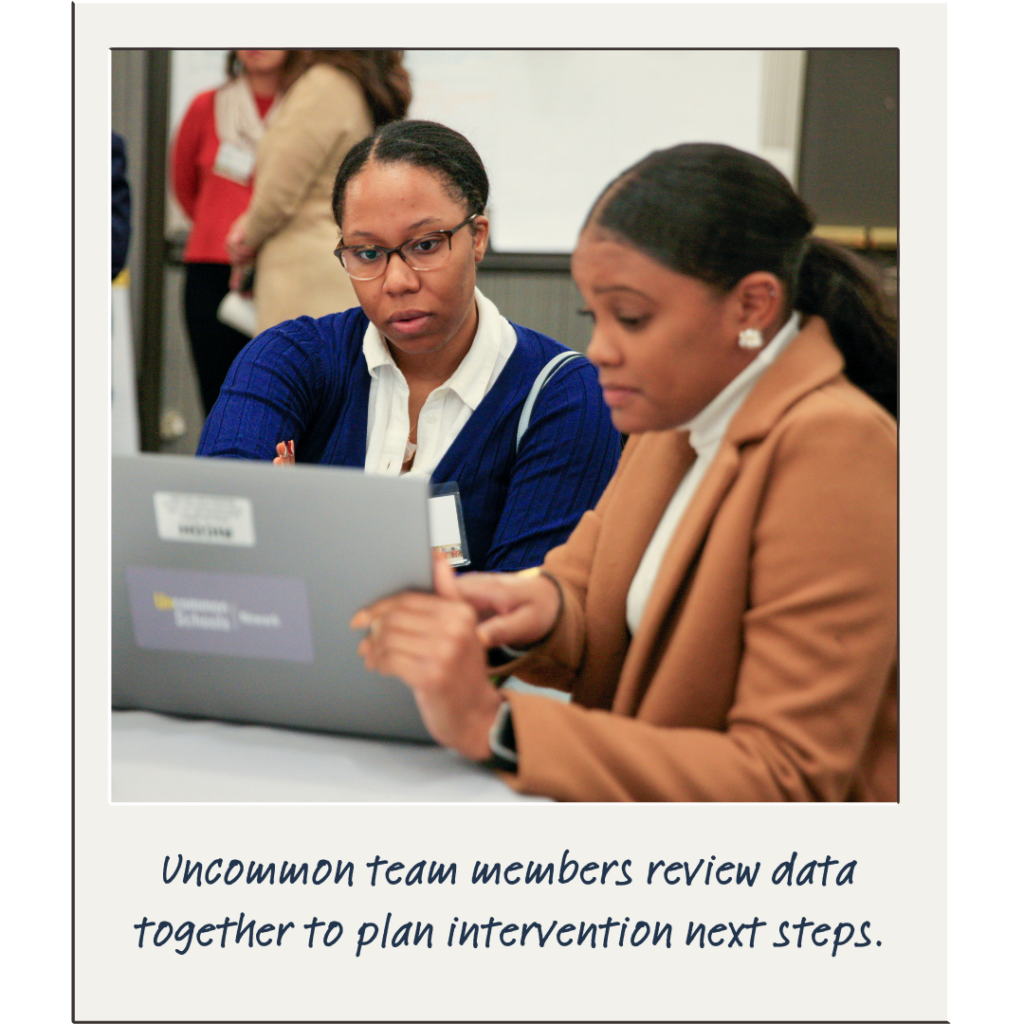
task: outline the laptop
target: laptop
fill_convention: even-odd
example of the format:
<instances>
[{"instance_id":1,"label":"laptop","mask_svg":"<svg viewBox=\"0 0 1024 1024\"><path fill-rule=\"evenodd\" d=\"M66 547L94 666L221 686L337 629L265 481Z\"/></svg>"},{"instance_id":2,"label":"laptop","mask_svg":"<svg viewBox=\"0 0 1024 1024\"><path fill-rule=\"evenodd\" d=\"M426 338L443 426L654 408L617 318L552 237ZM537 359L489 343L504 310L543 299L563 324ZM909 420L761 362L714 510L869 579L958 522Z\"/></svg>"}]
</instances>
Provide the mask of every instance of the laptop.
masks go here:
<instances>
[{"instance_id":1,"label":"laptop","mask_svg":"<svg viewBox=\"0 0 1024 1024\"><path fill-rule=\"evenodd\" d=\"M422 742L431 742L408 688L401 681L366 671L356 651L362 635L347 625L355 611L390 593L411 589L431 591L432 576L427 507L429 483L423 479L372 476L356 469L316 466L276 467L267 463L161 455L114 456L112 468L112 707Z\"/></svg>"}]
</instances>

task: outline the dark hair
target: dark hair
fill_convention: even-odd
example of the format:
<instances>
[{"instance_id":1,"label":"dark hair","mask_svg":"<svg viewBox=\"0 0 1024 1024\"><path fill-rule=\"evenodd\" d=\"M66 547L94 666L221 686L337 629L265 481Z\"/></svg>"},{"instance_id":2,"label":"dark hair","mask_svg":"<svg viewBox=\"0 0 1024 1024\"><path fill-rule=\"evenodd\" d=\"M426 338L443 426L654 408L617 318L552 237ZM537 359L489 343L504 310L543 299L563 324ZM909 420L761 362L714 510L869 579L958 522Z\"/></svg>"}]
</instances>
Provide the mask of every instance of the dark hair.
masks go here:
<instances>
[{"instance_id":1,"label":"dark hair","mask_svg":"<svg viewBox=\"0 0 1024 1024\"><path fill-rule=\"evenodd\" d=\"M308 49L298 51L294 65L289 68L284 80L285 90L304 72L316 64L327 64L351 73L363 87L376 129L390 121L404 117L412 98L410 78L402 62L404 51L395 49L370 49L356 50L334 49Z\"/></svg>"},{"instance_id":2,"label":"dark hair","mask_svg":"<svg viewBox=\"0 0 1024 1024\"><path fill-rule=\"evenodd\" d=\"M345 190L349 181L360 172L368 162L383 164L404 163L430 170L440 176L447 192L454 201L465 205L467 213L483 213L489 193L489 183L481 158L470 142L458 132L438 123L420 120L404 120L388 124L354 146L344 158L337 174L332 195L332 207L337 225L341 227Z\"/></svg>"},{"instance_id":3,"label":"dark hair","mask_svg":"<svg viewBox=\"0 0 1024 1024\"><path fill-rule=\"evenodd\" d=\"M779 278L794 309L823 317L845 361L847 377L896 416L897 410L897 350L895 321L887 314L877 287L850 255L830 243L810 237L814 217L780 171L763 159L725 145L692 142L652 153L611 182L586 219L605 228L669 268L727 292L749 273L766 270Z\"/></svg>"}]
</instances>

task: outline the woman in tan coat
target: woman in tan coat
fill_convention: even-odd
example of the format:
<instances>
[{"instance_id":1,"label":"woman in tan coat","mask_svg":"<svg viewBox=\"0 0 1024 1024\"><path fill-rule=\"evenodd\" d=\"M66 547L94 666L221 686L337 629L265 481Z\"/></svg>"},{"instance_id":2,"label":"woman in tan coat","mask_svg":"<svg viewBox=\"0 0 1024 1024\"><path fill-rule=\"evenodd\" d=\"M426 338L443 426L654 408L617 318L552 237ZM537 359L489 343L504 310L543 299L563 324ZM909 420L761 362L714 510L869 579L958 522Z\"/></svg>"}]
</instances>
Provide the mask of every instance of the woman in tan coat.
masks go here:
<instances>
[{"instance_id":1,"label":"woman in tan coat","mask_svg":"<svg viewBox=\"0 0 1024 1024\"><path fill-rule=\"evenodd\" d=\"M399 594L357 614L353 627L370 629L362 649L368 665L406 680L434 737L468 757L500 767L513 788L566 800L896 800L897 690L896 352L894 334L868 281L838 250L810 237L811 216L780 173L760 159L722 145L691 144L652 154L612 183L591 211L573 257L573 274L595 323L588 356L596 365L615 426L633 436L601 501L535 574L453 577L438 564L435 595ZM568 706L539 695L498 690L488 682L488 654L503 646L516 677L572 692Z\"/></svg>"},{"instance_id":2,"label":"woman in tan coat","mask_svg":"<svg viewBox=\"0 0 1024 1024\"><path fill-rule=\"evenodd\" d=\"M412 96L408 78L399 50L300 50L287 89L270 118L257 151L253 196L246 212L233 224L226 245L236 270L233 284L240 285L244 268L255 263L254 299L258 331L303 314L318 317L358 305L347 275L340 273L333 251L339 241L331 200L336 171L349 150L381 125L404 116Z\"/></svg>"}]
</instances>

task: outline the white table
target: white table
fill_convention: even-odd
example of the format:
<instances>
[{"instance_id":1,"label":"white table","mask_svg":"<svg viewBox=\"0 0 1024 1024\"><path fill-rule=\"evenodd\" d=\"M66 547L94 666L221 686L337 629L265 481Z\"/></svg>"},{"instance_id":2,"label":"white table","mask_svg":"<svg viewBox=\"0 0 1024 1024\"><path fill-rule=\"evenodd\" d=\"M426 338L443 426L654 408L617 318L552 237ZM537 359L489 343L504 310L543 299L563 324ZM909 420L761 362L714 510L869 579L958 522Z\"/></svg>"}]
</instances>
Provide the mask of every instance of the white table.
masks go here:
<instances>
[{"instance_id":1,"label":"white table","mask_svg":"<svg viewBox=\"0 0 1024 1024\"><path fill-rule=\"evenodd\" d=\"M117 802L489 802L539 800L514 793L491 771L471 763L442 747L304 732L285 729L202 720L183 719L142 711L113 711L112 716L112 799Z\"/></svg>"}]
</instances>

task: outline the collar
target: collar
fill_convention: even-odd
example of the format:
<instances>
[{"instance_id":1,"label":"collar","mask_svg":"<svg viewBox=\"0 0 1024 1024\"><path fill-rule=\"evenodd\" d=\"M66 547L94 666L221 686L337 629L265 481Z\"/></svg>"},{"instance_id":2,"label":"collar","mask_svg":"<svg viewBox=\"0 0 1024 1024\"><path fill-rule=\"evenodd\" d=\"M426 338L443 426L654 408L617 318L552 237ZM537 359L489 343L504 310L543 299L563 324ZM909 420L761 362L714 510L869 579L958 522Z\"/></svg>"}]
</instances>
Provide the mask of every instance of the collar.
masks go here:
<instances>
[{"instance_id":1,"label":"collar","mask_svg":"<svg viewBox=\"0 0 1024 1024\"><path fill-rule=\"evenodd\" d=\"M479 289L474 289L474 295L478 316L477 329L469 351L450 378L440 386L454 391L464 404L474 411L486 394L489 381L494 371L501 347L503 318L494 303L481 293ZM379 379L381 368L388 365L401 376L401 372L395 363L390 351L376 327L370 322L367 327L363 340L363 353L369 372L373 378Z\"/></svg>"},{"instance_id":2,"label":"collar","mask_svg":"<svg viewBox=\"0 0 1024 1024\"><path fill-rule=\"evenodd\" d=\"M800 313L794 312L788 321L747 367L739 374L700 412L688 422L677 428L682 431L689 431L691 445L699 456L715 447L725 434L730 422L762 375L799 333Z\"/></svg>"}]
</instances>

